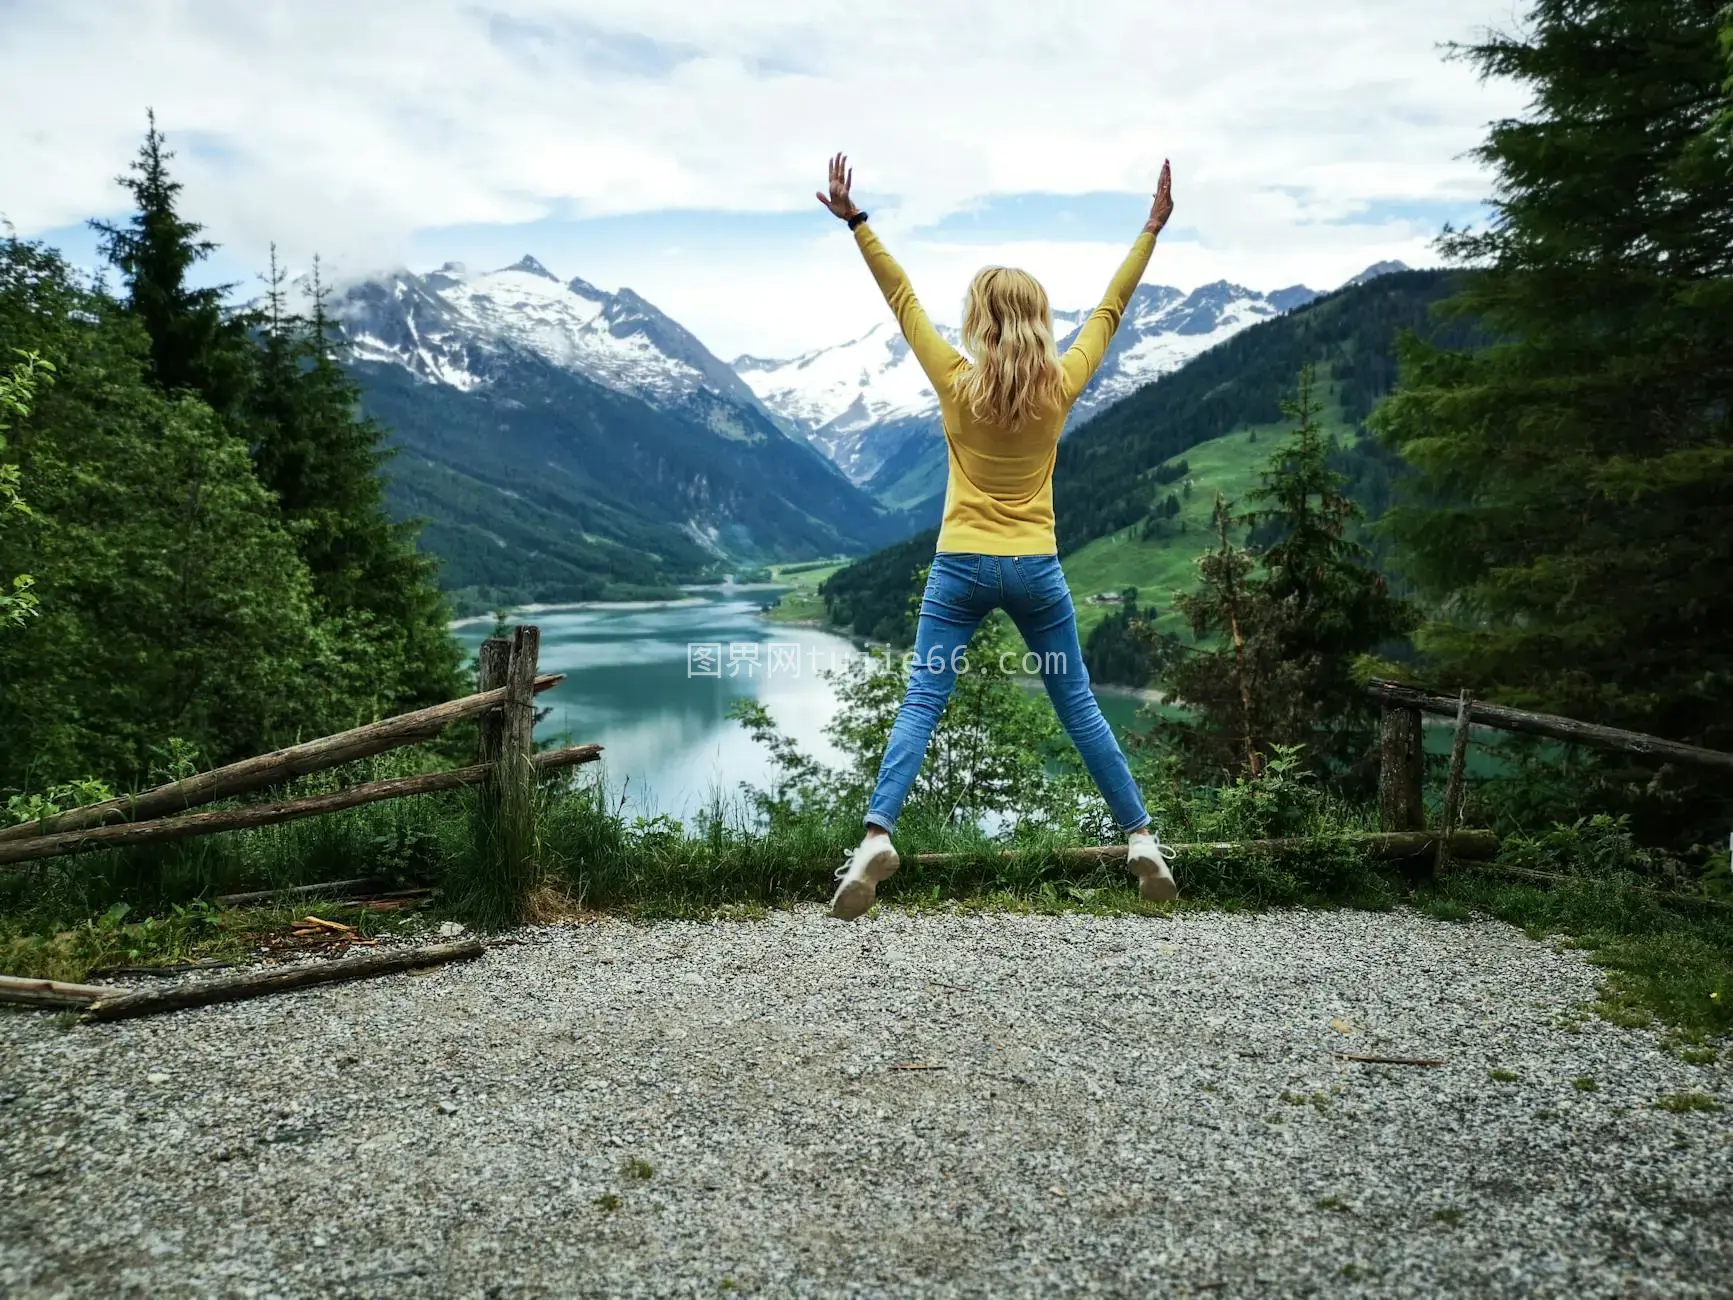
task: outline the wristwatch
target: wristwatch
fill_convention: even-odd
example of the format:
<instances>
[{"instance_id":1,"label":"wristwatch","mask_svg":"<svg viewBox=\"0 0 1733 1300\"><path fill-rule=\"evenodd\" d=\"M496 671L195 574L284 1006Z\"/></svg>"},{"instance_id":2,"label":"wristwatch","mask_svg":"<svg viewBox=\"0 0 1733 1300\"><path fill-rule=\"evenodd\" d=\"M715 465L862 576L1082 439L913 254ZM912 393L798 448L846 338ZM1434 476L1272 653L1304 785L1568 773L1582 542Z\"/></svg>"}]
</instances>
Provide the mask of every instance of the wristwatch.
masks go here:
<instances>
[{"instance_id":1,"label":"wristwatch","mask_svg":"<svg viewBox=\"0 0 1733 1300\"><path fill-rule=\"evenodd\" d=\"M847 220L848 228L852 231L867 220L869 214L863 210L858 212Z\"/></svg>"}]
</instances>

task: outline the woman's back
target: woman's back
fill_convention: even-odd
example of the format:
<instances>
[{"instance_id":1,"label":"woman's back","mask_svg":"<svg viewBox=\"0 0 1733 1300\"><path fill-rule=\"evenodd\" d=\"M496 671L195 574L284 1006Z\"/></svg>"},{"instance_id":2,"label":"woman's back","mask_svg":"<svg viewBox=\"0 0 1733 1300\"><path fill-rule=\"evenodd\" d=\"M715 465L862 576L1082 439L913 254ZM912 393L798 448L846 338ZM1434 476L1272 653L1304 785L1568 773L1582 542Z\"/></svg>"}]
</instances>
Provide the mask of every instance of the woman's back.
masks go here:
<instances>
[{"instance_id":1,"label":"woman's back","mask_svg":"<svg viewBox=\"0 0 1733 1300\"><path fill-rule=\"evenodd\" d=\"M1057 395L1040 413L1013 425L984 421L969 398L971 362L945 341L927 318L903 271L863 221L855 227L856 242L938 397L949 456L946 501L937 551L1007 556L1056 554L1052 501L1052 474L1060 435L1071 408L1096 371L1153 251L1155 235L1147 230L1139 236L1103 298L1059 362L1061 376Z\"/></svg>"}]
</instances>

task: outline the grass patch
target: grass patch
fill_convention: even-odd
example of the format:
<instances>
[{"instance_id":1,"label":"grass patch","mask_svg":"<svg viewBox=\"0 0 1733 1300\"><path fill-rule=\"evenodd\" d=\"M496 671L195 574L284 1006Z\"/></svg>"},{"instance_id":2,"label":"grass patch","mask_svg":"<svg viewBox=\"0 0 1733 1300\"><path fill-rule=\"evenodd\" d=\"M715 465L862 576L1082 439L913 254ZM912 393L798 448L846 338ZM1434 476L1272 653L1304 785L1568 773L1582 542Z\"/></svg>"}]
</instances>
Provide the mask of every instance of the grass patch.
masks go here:
<instances>
[{"instance_id":1,"label":"grass patch","mask_svg":"<svg viewBox=\"0 0 1733 1300\"><path fill-rule=\"evenodd\" d=\"M1587 1092L1593 1092L1598 1090L1598 1085L1595 1079L1587 1076L1575 1078L1572 1082L1572 1087L1578 1091Z\"/></svg>"},{"instance_id":2,"label":"grass patch","mask_svg":"<svg viewBox=\"0 0 1733 1300\"><path fill-rule=\"evenodd\" d=\"M634 1181L644 1182L648 1181L653 1177L654 1169L650 1163L640 1158L632 1158L624 1163L621 1169L622 1176Z\"/></svg>"},{"instance_id":3,"label":"grass patch","mask_svg":"<svg viewBox=\"0 0 1733 1300\"><path fill-rule=\"evenodd\" d=\"M1501 1068L1489 1069L1489 1077L1492 1081L1502 1083L1512 1083L1517 1082L1519 1077L1516 1072Z\"/></svg>"},{"instance_id":4,"label":"grass patch","mask_svg":"<svg viewBox=\"0 0 1733 1300\"><path fill-rule=\"evenodd\" d=\"M1723 1104L1710 1094L1699 1091L1689 1091L1674 1094L1662 1095L1655 1103L1658 1108L1675 1113L1714 1112L1724 1109Z\"/></svg>"},{"instance_id":5,"label":"grass patch","mask_svg":"<svg viewBox=\"0 0 1733 1300\"><path fill-rule=\"evenodd\" d=\"M1567 935L1605 975L1593 1012L1616 1025L1641 1028L1658 1020L1697 1039L1733 1034L1733 918L1719 912L1680 912L1635 887L1635 881L1609 877L1587 877L1550 887L1511 882L1490 872L1462 871L1449 876L1438 888L1441 895L1522 928L1532 938Z\"/></svg>"},{"instance_id":6,"label":"grass patch","mask_svg":"<svg viewBox=\"0 0 1733 1300\"><path fill-rule=\"evenodd\" d=\"M1433 1211L1432 1219L1447 1226L1454 1227L1460 1224L1464 1216L1462 1209L1445 1208Z\"/></svg>"}]
</instances>

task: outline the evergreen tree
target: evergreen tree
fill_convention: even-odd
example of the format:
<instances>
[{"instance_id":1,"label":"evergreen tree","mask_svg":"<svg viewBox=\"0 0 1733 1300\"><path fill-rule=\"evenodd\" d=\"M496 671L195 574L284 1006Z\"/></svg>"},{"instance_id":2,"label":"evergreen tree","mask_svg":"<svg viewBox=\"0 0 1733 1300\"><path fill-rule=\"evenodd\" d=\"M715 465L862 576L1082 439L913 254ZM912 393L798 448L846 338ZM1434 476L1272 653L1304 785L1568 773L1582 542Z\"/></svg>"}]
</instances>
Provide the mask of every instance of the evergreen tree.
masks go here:
<instances>
[{"instance_id":1,"label":"evergreen tree","mask_svg":"<svg viewBox=\"0 0 1733 1300\"><path fill-rule=\"evenodd\" d=\"M447 630L448 608L435 583L437 561L416 551L417 522L393 523L386 510L382 466L388 458L382 427L358 413L358 390L337 361L337 340L325 306L327 294L315 262L310 279L311 317L288 310L282 273L273 248L258 350L257 377L247 405L247 426L259 478L275 496L311 573L316 595L330 613L349 622L369 643L368 657L377 679L390 685L381 693L381 707L408 708L448 698L459 689L460 650Z\"/></svg>"},{"instance_id":2,"label":"evergreen tree","mask_svg":"<svg viewBox=\"0 0 1733 1300\"><path fill-rule=\"evenodd\" d=\"M1346 491L1346 479L1330 464L1337 447L1316 426L1322 407L1316 395L1314 369L1302 369L1296 399L1282 408L1295 423L1294 433L1264 468L1250 498L1256 507L1245 517L1255 533L1267 531L1272 539L1258 557L1260 596L1271 603L1281 683L1268 707L1270 734L1284 744L1304 743L1331 768L1342 769L1365 758L1374 713L1352 671L1356 660L1413 629L1414 613L1393 595L1374 563L1372 553L1353 537L1363 512Z\"/></svg>"},{"instance_id":3,"label":"evergreen tree","mask_svg":"<svg viewBox=\"0 0 1733 1300\"><path fill-rule=\"evenodd\" d=\"M1401 388L1374 418L1384 437L1419 470L1410 499L1387 516L1403 564L1435 611L1416 639L1439 686L1729 750L1733 745L1733 538L1727 504L1733 500L1733 12L1719 0L1536 0L1521 36L1494 35L1461 51L1486 77L1514 77L1534 92L1528 117L1496 123L1478 155L1498 176L1492 221L1483 231L1447 231L1441 248L1472 271L1450 310L1481 320L1498 342L1473 354L1407 344Z\"/></svg>"},{"instance_id":4,"label":"evergreen tree","mask_svg":"<svg viewBox=\"0 0 1733 1300\"><path fill-rule=\"evenodd\" d=\"M54 367L37 353L15 349L20 361L0 374L0 453L6 449L5 430L15 420L28 416L37 385L51 382ZM0 627L19 627L36 614L38 601L32 589L35 580L31 574L18 573L8 580L0 576ZM19 489L21 474L17 464L0 463L0 530L10 521L30 516L31 512Z\"/></svg>"},{"instance_id":5,"label":"evergreen tree","mask_svg":"<svg viewBox=\"0 0 1733 1300\"><path fill-rule=\"evenodd\" d=\"M1264 467L1251 500L1258 508L1236 517L1219 494L1213 518L1220 545L1199 560L1202 590L1174 598L1199 644L1220 643L1220 649L1185 651L1170 642L1159 654L1160 680L1174 701L1192 710L1198 720L1172 726L1195 765L1202 769L1259 771L1276 746L1304 746L1307 764L1345 784L1365 785L1376 716L1354 677L1355 661L1409 630L1414 620L1372 565L1370 552L1350 537L1361 511L1347 495L1343 477L1329 465L1334 443L1320 434L1313 372L1309 366L1301 374L1297 399L1283 404L1296 429ZM1255 552L1234 546L1229 529L1236 523L1269 540Z\"/></svg>"},{"instance_id":6,"label":"evergreen tree","mask_svg":"<svg viewBox=\"0 0 1733 1300\"><path fill-rule=\"evenodd\" d=\"M53 387L38 387L28 413L7 431L28 488L31 513L0 533L0 573L31 572L43 599L30 637L0 638L0 789L39 786L92 775L128 787L148 770L151 749L178 736L216 763L375 717L353 686L340 627L317 615L308 574L240 442L195 395L167 395L149 381L150 341L139 321L110 300L81 288L57 254L11 239L0 243L0 352L33 351L56 366Z\"/></svg>"},{"instance_id":7,"label":"evergreen tree","mask_svg":"<svg viewBox=\"0 0 1733 1300\"><path fill-rule=\"evenodd\" d=\"M1234 515L1227 500L1218 492L1211 518L1219 540L1216 548L1198 557L1199 590L1174 595L1174 608L1186 618L1197 645L1220 644L1218 650L1192 649L1171 638L1156 638L1154 654L1159 684L1169 701L1189 710L1193 720L1166 723L1162 727L1196 771L1208 774L1241 770L1254 777L1260 773L1270 731L1261 703L1267 694L1263 684L1274 674L1271 602L1253 578L1254 557L1232 541L1231 528L1244 520Z\"/></svg>"},{"instance_id":8,"label":"evergreen tree","mask_svg":"<svg viewBox=\"0 0 1733 1300\"><path fill-rule=\"evenodd\" d=\"M191 269L215 249L213 242L198 238L203 227L180 216L176 206L182 186L167 174L168 151L150 110L147 137L129 173L116 181L131 193L136 210L124 226L95 220L89 224L102 235L102 252L118 268L127 291L127 307L142 322L150 338L150 357L156 380L165 391L193 391L222 416L231 415L248 389L250 353L245 318L223 311L223 297L232 284L192 289L186 280Z\"/></svg>"}]
</instances>

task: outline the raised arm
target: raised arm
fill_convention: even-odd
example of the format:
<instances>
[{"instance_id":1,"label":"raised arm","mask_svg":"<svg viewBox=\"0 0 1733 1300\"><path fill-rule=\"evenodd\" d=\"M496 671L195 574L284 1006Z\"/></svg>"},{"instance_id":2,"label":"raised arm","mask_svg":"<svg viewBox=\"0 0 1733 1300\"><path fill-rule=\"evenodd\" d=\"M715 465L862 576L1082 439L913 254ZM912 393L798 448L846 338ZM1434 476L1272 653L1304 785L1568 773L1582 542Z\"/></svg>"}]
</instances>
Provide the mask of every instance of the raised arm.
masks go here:
<instances>
[{"instance_id":1,"label":"raised arm","mask_svg":"<svg viewBox=\"0 0 1733 1300\"><path fill-rule=\"evenodd\" d=\"M1064 376L1064 396L1067 404L1077 399L1098 368L1134 292L1146 269L1157 237L1172 213L1170 164L1164 163L1149 218L1109 285L1101 302L1081 327L1074 342L1061 359Z\"/></svg>"},{"instance_id":2,"label":"raised arm","mask_svg":"<svg viewBox=\"0 0 1733 1300\"><path fill-rule=\"evenodd\" d=\"M904 271L866 224L867 214L855 205L850 196L852 171L841 153L830 161L829 194L818 193L818 200L836 216L848 222L865 261L893 313L903 335L927 377L937 390L963 362L961 355L936 331L915 295Z\"/></svg>"}]
</instances>

